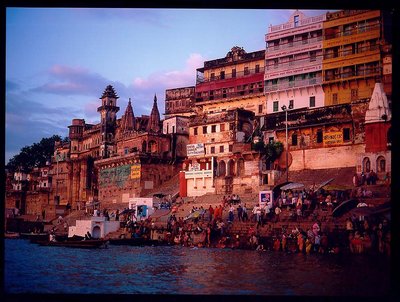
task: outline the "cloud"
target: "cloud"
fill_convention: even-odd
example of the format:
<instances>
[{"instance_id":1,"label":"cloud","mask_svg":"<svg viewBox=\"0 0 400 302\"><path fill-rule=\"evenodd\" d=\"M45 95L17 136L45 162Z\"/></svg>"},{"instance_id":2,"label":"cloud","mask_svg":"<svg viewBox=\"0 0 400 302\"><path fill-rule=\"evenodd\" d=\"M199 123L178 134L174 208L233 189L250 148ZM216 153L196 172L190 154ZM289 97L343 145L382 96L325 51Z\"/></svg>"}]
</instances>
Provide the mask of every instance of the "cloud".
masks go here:
<instances>
[{"instance_id":1,"label":"cloud","mask_svg":"<svg viewBox=\"0 0 400 302\"><path fill-rule=\"evenodd\" d=\"M205 60L202 55L195 53L190 55L186 61L183 70L174 70L154 73L149 75L147 78L138 77L133 80L132 84L135 95L140 99L145 98L146 103L139 102L139 111L144 111L144 114L149 114L151 110L154 94L157 94L158 102L158 106L161 114L164 113L164 106L165 90L170 89L191 86L195 86L196 69L202 66ZM136 104L134 100L132 104Z\"/></svg>"},{"instance_id":2,"label":"cloud","mask_svg":"<svg viewBox=\"0 0 400 302\"><path fill-rule=\"evenodd\" d=\"M108 80L102 76L96 73L93 73L86 69L81 67L73 67L61 65L53 65L46 73L48 78L48 82L31 90L34 92L49 93L59 95L93 95L98 92L99 87L104 87L108 84Z\"/></svg>"}]
</instances>

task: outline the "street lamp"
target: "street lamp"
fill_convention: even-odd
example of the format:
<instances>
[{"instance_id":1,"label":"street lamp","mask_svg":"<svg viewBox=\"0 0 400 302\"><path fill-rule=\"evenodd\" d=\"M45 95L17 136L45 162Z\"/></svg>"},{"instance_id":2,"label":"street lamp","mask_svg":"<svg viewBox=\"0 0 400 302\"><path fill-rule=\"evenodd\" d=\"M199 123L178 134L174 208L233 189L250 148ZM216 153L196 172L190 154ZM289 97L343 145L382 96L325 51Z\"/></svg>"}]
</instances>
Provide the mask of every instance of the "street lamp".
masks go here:
<instances>
[{"instance_id":1,"label":"street lamp","mask_svg":"<svg viewBox=\"0 0 400 302\"><path fill-rule=\"evenodd\" d=\"M288 108L284 104L281 108L284 112L285 110L285 119L286 137L286 182L290 181L289 180L288 171L288 111L292 109L293 109L293 104L290 104Z\"/></svg>"}]
</instances>

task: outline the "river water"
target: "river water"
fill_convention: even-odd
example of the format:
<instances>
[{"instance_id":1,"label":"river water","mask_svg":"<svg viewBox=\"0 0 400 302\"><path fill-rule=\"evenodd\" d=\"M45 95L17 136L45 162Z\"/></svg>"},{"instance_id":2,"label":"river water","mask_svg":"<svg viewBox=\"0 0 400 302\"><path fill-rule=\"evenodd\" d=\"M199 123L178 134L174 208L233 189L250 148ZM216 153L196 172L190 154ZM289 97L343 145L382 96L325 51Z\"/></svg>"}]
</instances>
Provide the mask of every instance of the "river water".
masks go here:
<instances>
[{"instance_id":1,"label":"river water","mask_svg":"<svg viewBox=\"0 0 400 302\"><path fill-rule=\"evenodd\" d=\"M390 262L388 258L381 256L351 255L317 255L289 254L273 251L255 251L224 249L194 248L175 246L142 247L110 245L108 248L91 250L40 246L21 239L5 239L4 244L4 280L5 292L9 294L31 293L40 294L134 294L247 295L278 295L353 296L388 295L391 287Z\"/></svg>"}]
</instances>

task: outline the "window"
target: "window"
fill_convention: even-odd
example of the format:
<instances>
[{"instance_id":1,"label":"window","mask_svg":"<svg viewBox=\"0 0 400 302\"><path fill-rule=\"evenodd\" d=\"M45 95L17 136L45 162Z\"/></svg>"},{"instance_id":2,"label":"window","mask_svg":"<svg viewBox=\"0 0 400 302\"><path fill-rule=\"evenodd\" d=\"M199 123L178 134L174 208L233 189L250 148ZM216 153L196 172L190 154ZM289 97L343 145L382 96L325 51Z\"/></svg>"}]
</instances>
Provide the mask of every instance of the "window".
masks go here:
<instances>
[{"instance_id":1,"label":"window","mask_svg":"<svg viewBox=\"0 0 400 302\"><path fill-rule=\"evenodd\" d=\"M269 137L269 141L268 139L269 143L273 143L274 141L274 137Z\"/></svg>"},{"instance_id":2,"label":"window","mask_svg":"<svg viewBox=\"0 0 400 302\"><path fill-rule=\"evenodd\" d=\"M215 80L215 73L211 73L210 78L211 81Z\"/></svg>"},{"instance_id":3,"label":"window","mask_svg":"<svg viewBox=\"0 0 400 302\"><path fill-rule=\"evenodd\" d=\"M129 153L129 150L126 146L124 149L124 153L125 155Z\"/></svg>"},{"instance_id":4,"label":"window","mask_svg":"<svg viewBox=\"0 0 400 302\"><path fill-rule=\"evenodd\" d=\"M233 145L229 145L229 152L232 152L233 150Z\"/></svg>"},{"instance_id":5,"label":"window","mask_svg":"<svg viewBox=\"0 0 400 302\"><path fill-rule=\"evenodd\" d=\"M322 143L323 141L323 134L322 129L318 129L317 132L317 143Z\"/></svg>"},{"instance_id":6,"label":"window","mask_svg":"<svg viewBox=\"0 0 400 302\"><path fill-rule=\"evenodd\" d=\"M278 68L278 59L274 59L274 68Z\"/></svg>"},{"instance_id":7,"label":"window","mask_svg":"<svg viewBox=\"0 0 400 302\"><path fill-rule=\"evenodd\" d=\"M255 67L255 73L259 73L260 71L260 66L257 64Z\"/></svg>"},{"instance_id":8,"label":"window","mask_svg":"<svg viewBox=\"0 0 400 302\"><path fill-rule=\"evenodd\" d=\"M235 130L235 124L234 123L230 123L229 126L229 130Z\"/></svg>"},{"instance_id":9,"label":"window","mask_svg":"<svg viewBox=\"0 0 400 302\"><path fill-rule=\"evenodd\" d=\"M203 134L207 134L207 126L203 126Z\"/></svg>"},{"instance_id":10,"label":"window","mask_svg":"<svg viewBox=\"0 0 400 302\"><path fill-rule=\"evenodd\" d=\"M249 73L249 68L248 67L244 67L244 75L248 75Z\"/></svg>"},{"instance_id":11,"label":"window","mask_svg":"<svg viewBox=\"0 0 400 302\"><path fill-rule=\"evenodd\" d=\"M338 97L337 93L333 93L335 94L332 94L332 104L336 105L337 103L338 105Z\"/></svg>"},{"instance_id":12,"label":"window","mask_svg":"<svg viewBox=\"0 0 400 302\"><path fill-rule=\"evenodd\" d=\"M294 27L298 27L299 25L299 15L295 15L294 18Z\"/></svg>"},{"instance_id":13,"label":"window","mask_svg":"<svg viewBox=\"0 0 400 302\"><path fill-rule=\"evenodd\" d=\"M315 107L315 96L311 96L309 100L309 107Z\"/></svg>"},{"instance_id":14,"label":"window","mask_svg":"<svg viewBox=\"0 0 400 302\"><path fill-rule=\"evenodd\" d=\"M351 89L351 100L357 100L358 96L358 89Z\"/></svg>"},{"instance_id":15,"label":"window","mask_svg":"<svg viewBox=\"0 0 400 302\"><path fill-rule=\"evenodd\" d=\"M198 135L198 129L196 126L194 129L194 135Z\"/></svg>"},{"instance_id":16,"label":"window","mask_svg":"<svg viewBox=\"0 0 400 302\"><path fill-rule=\"evenodd\" d=\"M220 124L220 132L226 131L225 130L225 124Z\"/></svg>"},{"instance_id":17,"label":"window","mask_svg":"<svg viewBox=\"0 0 400 302\"><path fill-rule=\"evenodd\" d=\"M225 152L224 151L224 146L222 146L224 145L220 146L219 151L221 153Z\"/></svg>"},{"instance_id":18,"label":"window","mask_svg":"<svg viewBox=\"0 0 400 302\"><path fill-rule=\"evenodd\" d=\"M311 51L310 54L310 62L316 61L316 51Z\"/></svg>"},{"instance_id":19,"label":"window","mask_svg":"<svg viewBox=\"0 0 400 302\"><path fill-rule=\"evenodd\" d=\"M279 101L274 101L273 104L273 112L277 112L279 107Z\"/></svg>"},{"instance_id":20,"label":"window","mask_svg":"<svg viewBox=\"0 0 400 302\"><path fill-rule=\"evenodd\" d=\"M232 78L236 78L236 69L232 69Z\"/></svg>"},{"instance_id":21,"label":"window","mask_svg":"<svg viewBox=\"0 0 400 302\"><path fill-rule=\"evenodd\" d=\"M293 146L297 146L298 143L297 134L292 134L292 144Z\"/></svg>"},{"instance_id":22,"label":"window","mask_svg":"<svg viewBox=\"0 0 400 302\"><path fill-rule=\"evenodd\" d=\"M263 111L263 105L258 105L258 113L262 113Z\"/></svg>"},{"instance_id":23,"label":"window","mask_svg":"<svg viewBox=\"0 0 400 302\"><path fill-rule=\"evenodd\" d=\"M215 148L213 145L210 149L210 153L213 154L215 153Z\"/></svg>"},{"instance_id":24,"label":"window","mask_svg":"<svg viewBox=\"0 0 400 302\"><path fill-rule=\"evenodd\" d=\"M216 125L212 125L211 128L211 132L214 133L216 132Z\"/></svg>"},{"instance_id":25,"label":"window","mask_svg":"<svg viewBox=\"0 0 400 302\"><path fill-rule=\"evenodd\" d=\"M294 108L294 100L289 100L289 109Z\"/></svg>"},{"instance_id":26,"label":"window","mask_svg":"<svg viewBox=\"0 0 400 302\"><path fill-rule=\"evenodd\" d=\"M346 141L350 141L350 128L343 128L343 140Z\"/></svg>"},{"instance_id":27,"label":"window","mask_svg":"<svg viewBox=\"0 0 400 302\"><path fill-rule=\"evenodd\" d=\"M220 79L225 79L225 71L221 71L220 74Z\"/></svg>"}]
</instances>

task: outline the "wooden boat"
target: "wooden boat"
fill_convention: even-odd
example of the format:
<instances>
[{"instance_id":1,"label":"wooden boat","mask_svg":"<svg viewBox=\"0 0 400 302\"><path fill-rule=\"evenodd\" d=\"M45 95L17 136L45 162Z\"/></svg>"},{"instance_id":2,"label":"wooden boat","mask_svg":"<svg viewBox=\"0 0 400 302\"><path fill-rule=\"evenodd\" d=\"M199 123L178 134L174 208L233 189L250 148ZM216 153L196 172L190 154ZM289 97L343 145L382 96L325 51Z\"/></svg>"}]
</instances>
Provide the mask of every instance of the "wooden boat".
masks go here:
<instances>
[{"instance_id":1,"label":"wooden boat","mask_svg":"<svg viewBox=\"0 0 400 302\"><path fill-rule=\"evenodd\" d=\"M49 234L47 233L20 233L20 238L24 239L28 239L32 241L48 240L49 238Z\"/></svg>"},{"instance_id":2,"label":"wooden boat","mask_svg":"<svg viewBox=\"0 0 400 302\"><path fill-rule=\"evenodd\" d=\"M9 239L15 239L20 238L20 234L15 232L5 232L4 237L4 238Z\"/></svg>"},{"instance_id":3,"label":"wooden boat","mask_svg":"<svg viewBox=\"0 0 400 302\"><path fill-rule=\"evenodd\" d=\"M82 248L98 248L107 247L108 243L108 240L98 239L92 239L88 240L84 240L78 241L74 240L58 241L47 241L49 240L44 241L40 241L34 242L42 246L57 246L61 247Z\"/></svg>"},{"instance_id":4,"label":"wooden boat","mask_svg":"<svg viewBox=\"0 0 400 302\"><path fill-rule=\"evenodd\" d=\"M109 239L109 243L113 245L122 245L141 246L154 246L167 245L168 243L164 241L156 240L141 238L123 238L119 239Z\"/></svg>"}]
</instances>

